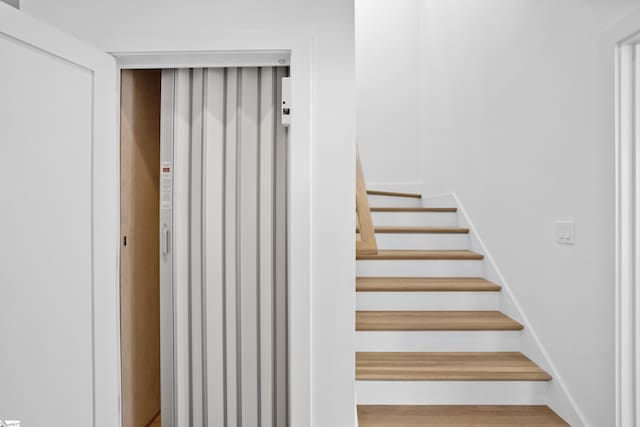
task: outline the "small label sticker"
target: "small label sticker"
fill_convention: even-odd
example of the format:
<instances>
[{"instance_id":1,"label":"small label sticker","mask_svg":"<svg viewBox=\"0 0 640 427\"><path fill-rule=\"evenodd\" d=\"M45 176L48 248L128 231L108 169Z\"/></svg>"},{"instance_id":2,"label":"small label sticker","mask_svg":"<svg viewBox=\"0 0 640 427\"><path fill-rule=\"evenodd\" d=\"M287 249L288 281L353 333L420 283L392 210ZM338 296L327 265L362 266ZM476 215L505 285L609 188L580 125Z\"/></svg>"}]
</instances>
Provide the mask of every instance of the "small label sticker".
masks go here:
<instances>
[{"instance_id":1,"label":"small label sticker","mask_svg":"<svg viewBox=\"0 0 640 427\"><path fill-rule=\"evenodd\" d=\"M171 210L172 206L172 186L173 182L172 175L172 162L163 162L161 165L160 192L160 209L165 210Z\"/></svg>"}]
</instances>

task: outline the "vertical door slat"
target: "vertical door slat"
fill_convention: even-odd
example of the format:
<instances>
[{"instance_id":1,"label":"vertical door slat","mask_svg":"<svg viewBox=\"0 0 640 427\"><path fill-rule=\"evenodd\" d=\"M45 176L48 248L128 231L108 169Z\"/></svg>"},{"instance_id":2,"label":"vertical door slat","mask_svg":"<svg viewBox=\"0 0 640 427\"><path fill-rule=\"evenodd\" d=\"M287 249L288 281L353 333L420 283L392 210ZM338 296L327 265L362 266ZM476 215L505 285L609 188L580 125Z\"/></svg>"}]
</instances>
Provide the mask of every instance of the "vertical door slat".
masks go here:
<instances>
[{"instance_id":1,"label":"vertical door slat","mask_svg":"<svg viewBox=\"0 0 640 427\"><path fill-rule=\"evenodd\" d=\"M174 108L174 193L173 229L174 253L174 298L176 321L175 335L176 397L176 418L178 426L190 425L190 393L189 368L190 364L189 337L190 332L189 317L189 309L190 305L188 288L189 278L189 218L190 144L191 119L190 110L191 105L190 78L190 69L185 69L176 70Z\"/></svg>"},{"instance_id":2,"label":"vertical door slat","mask_svg":"<svg viewBox=\"0 0 640 427\"><path fill-rule=\"evenodd\" d=\"M258 426L258 357L260 353L258 346L258 316L259 310L257 250L258 218L258 129L257 121L258 115L258 70L254 68L242 68L240 81L238 142L240 155L239 184L239 213L240 225L239 250L240 304L241 374L242 426Z\"/></svg>"},{"instance_id":3,"label":"vertical door slat","mask_svg":"<svg viewBox=\"0 0 640 427\"><path fill-rule=\"evenodd\" d=\"M226 385L225 364L226 347L224 325L225 304L224 267L224 181L225 167L224 148L225 106L224 69L206 69L204 100L205 110L204 114L203 157L203 192L206 196L203 201L204 205L203 235L204 239L203 268L205 309L203 320L205 326L206 376L205 425L209 427L225 427L225 389Z\"/></svg>"},{"instance_id":4,"label":"vertical door slat","mask_svg":"<svg viewBox=\"0 0 640 427\"><path fill-rule=\"evenodd\" d=\"M279 66L276 70L276 98L275 103L277 112L274 117L276 133L275 150L274 185L275 223L274 227L275 239L274 251L275 259L275 311L274 315L275 321L275 370L276 422L275 427L287 427L287 421L288 366L287 317L287 230L287 131L280 123L281 88L282 80L287 74L286 68Z\"/></svg>"},{"instance_id":5,"label":"vertical door slat","mask_svg":"<svg viewBox=\"0 0 640 427\"><path fill-rule=\"evenodd\" d=\"M203 69L194 69L192 73L191 94L191 157L190 200L190 252L189 256L191 264L190 277L191 323L191 391L192 395L191 404L192 422L194 426L204 425L203 402L204 397L203 388L203 378L206 374L203 361L203 345L202 338L204 329L202 303L203 299L202 286L202 273L203 269L202 260L202 172L203 114L204 109L203 100L204 91L203 82Z\"/></svg>"},{"instance_id":6,"label":"vertical door slat","mask_svg":"<svg viewBox=\"0 0 640 427\"><path fill-rule=\"evenodd\" d=\"M274 177L274 148L275 126L274 118L275 102L274 71L272 67L262 67L260 71L260 96L259 139L260 183L259 216L260 226L259 245L260 275L259 279L260 301L260 388L261 427L272 427L273 421L274 384L273 377L273 332L274 328L273 319L273 308L274 302L273 295L274 231L273 193Z\"/></svg>"},{"instance_id":7,"label":"vertical door slat","mask_svg":"<svg viewBox=\"0 0 640 427\"><path fill-rule=\"evenodd\" d=\"M160 324L161 338L160 342L161 364L161 404L163 421L166 427L171 427L177 425L175 406L176 377L175 372L175 322L174 287L172 254L160 253ZM161 160L166 167L168 163L169 171L161 174L160 229L158 235L162 240L172 227L173 196L166 176L172 177L174 160L173 155L175 81L176 75L175 70L163 70L161 85L161 134L160 138Z\"/></svg>"},{"instance_id":8,"label":"vertical door slat","mask_svg":"<svg viewBox=\"0 0 640 427\"><path fill-rule=\"evenodd\" d=\"M237 320L239 315L237 311L238 307L237 254L236 242L238 237L237 226L237 162L237 116L238 94L238 68L229 68L226 72L226 127L225 150L226 159L225 176L225 274L226 310L227 370L227 426L240 426L239 413L240 402L238 398L239 394L239 357L238 350L239 346L238 337L239 333Z\"/></svg>"}]
</instances>

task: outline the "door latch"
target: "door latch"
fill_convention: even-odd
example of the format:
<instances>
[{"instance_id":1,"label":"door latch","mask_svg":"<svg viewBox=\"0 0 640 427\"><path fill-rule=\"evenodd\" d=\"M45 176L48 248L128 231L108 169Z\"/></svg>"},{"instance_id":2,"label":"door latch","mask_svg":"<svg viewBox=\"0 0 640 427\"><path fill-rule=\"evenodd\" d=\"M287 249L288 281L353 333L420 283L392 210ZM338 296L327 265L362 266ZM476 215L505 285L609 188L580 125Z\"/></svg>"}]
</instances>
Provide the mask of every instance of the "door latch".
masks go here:
<instances>
[{"instance_id":1,"label":"door latch","mask_svg":"<svg viewBox=\"0 0 640 427\"><path fill-rule=\"evenodd\" d=\"M291 123L291 77L283 77L282 80L282 89L281 116L282 126L288 127Z\"/></svg>"}]
</instances>

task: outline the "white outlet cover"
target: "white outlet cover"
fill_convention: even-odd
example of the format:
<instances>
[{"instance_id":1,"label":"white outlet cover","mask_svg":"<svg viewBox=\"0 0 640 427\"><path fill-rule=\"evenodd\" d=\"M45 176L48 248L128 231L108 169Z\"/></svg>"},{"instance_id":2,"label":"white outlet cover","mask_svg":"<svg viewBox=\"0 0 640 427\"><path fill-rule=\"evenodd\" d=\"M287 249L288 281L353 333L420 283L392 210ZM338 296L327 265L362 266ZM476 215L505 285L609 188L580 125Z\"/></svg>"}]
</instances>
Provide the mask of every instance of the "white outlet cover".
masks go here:
<instances>
[{"instance_id":1,"label":"white outlet cover","mask_svg":"<svg viewBox=\"0 0 640 427\"><path fill-rule=\"evenodd\" d=\"M556 221L556 235L557 243L562 244L571 245L575 245L575 222L571 220L564 220L562 221Z\"/></svg>"}]
</instances>

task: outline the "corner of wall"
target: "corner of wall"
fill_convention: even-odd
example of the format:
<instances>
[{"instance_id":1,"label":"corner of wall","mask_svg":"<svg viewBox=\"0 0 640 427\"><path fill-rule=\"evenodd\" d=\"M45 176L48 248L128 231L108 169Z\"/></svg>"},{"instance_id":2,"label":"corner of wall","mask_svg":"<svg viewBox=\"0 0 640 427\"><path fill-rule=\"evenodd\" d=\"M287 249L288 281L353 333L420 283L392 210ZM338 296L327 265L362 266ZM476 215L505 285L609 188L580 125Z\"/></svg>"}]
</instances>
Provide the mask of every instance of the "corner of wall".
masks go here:
<instances>
[{"instance_id":1,"label":"corner of wall","mask_svg":"<svg viewBox=\"0 0 640 427\"><path fill-rule=\"evenodd\" d=\"M17 9L20 9L20 0L0 0L1 1Z\"/></svg>"},{"instance_id":2,"label":"corner of wall","mask_svg":"<svg viewBox=\"0 0 640 427\"><path fill-rule=\"evenodd\" d=\"M458 226L470 228L470 249L483 254L485 258L483 265L483 272L485 278L502 286L500 301L500 307L503 313L520 322L524 327L521 338L521 352L549 373L553 379L550 383L547 392L546 404L573 426L589 426L588 422L569 391L561 375L535 331L533 326L527 317L488 249L483 243L477 230L471 221L463 205L456 194L452 192L433 195L423 195L423 205L434 207L453 206L458 208Z\"/></svg>"}]
</instances>

